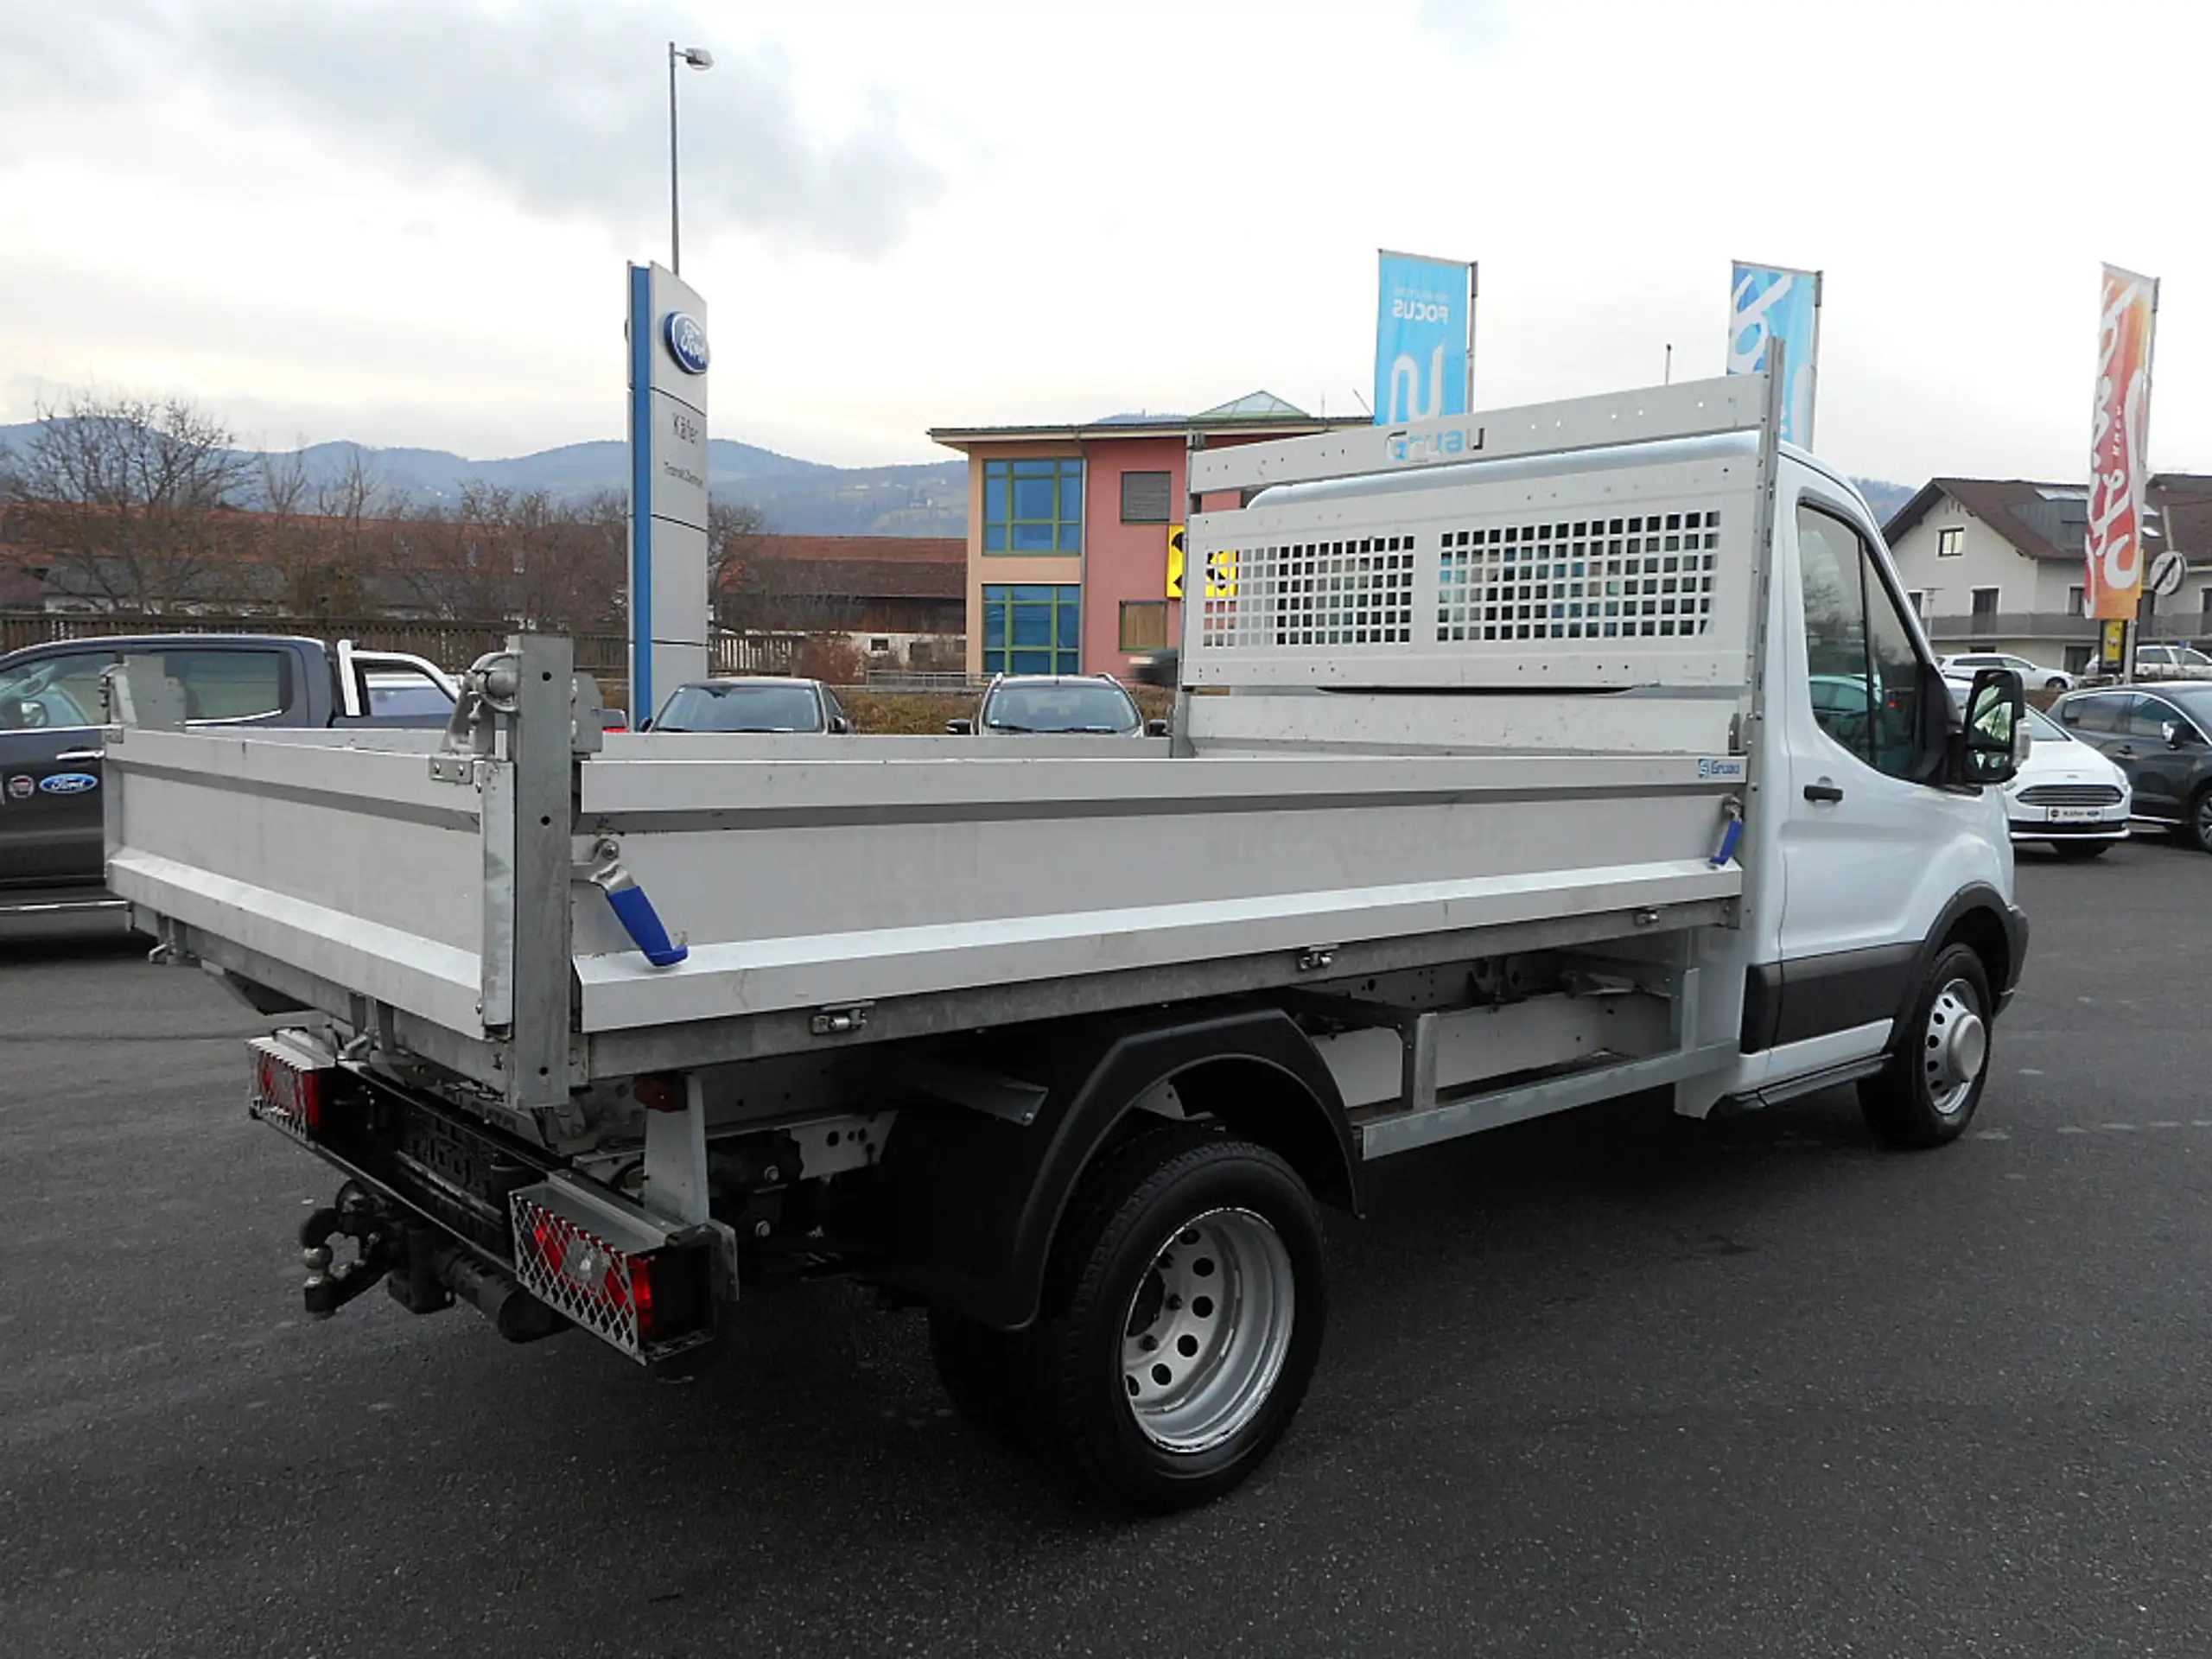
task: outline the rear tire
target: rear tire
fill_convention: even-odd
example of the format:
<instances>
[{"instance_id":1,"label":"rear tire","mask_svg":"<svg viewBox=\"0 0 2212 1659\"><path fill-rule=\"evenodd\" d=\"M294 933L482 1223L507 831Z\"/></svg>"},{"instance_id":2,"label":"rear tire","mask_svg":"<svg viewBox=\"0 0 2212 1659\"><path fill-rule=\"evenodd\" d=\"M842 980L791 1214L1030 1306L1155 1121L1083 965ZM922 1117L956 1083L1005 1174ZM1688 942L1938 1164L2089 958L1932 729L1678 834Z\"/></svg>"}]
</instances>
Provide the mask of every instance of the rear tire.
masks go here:
<instances>
[{"instance_id":1,"label":"rear tire","mask_svg":"<svg viewBox=\"0 0 2212 1659\"><path fill-rule=\"evenodd\" d=\"M1014 1339L1014 1384L1028 1441L1065 1477L1119 1506L1160 1514L1205 1502L1236 1487L1264 1459L1294 1417L1317 1363L1326 1315L1324 1246L1314 1202L1294 1170L1272 1150L1194 1125L1150 1131L1109 1154L1084 1180L1056 1238L1039 1319Z\"/></svg>"},{"instance_id":2,"label":"rear tire","mask_svg":"<svg viewBox=\"0 0 2212 1659\"><path fill-rule=\"evenodd\" d=\"M1979 955L1968 946L1955 943L1939 951L1924 978L1886 1068L1858 1085L1862 1112L1877 1134L1901 1146L1926 1149L1954 1141L1971 1122L1986 1081L1989 1058L1988 1024L1994 1007L1986 970Z\"/></svg>"},{"instance_id":3,"label":"rear tire","mask_svg":"<svg viewBox=\"0 0 2212 1659\"><path fill-rule=\"evenodd\" d=\"M2095 859L2107 851L2113 843L2101 841L2092 842L2061 840L2050 842L2052 851L2061 859L2071 861L2082 861Z\"/></svg>"}]
</instances>

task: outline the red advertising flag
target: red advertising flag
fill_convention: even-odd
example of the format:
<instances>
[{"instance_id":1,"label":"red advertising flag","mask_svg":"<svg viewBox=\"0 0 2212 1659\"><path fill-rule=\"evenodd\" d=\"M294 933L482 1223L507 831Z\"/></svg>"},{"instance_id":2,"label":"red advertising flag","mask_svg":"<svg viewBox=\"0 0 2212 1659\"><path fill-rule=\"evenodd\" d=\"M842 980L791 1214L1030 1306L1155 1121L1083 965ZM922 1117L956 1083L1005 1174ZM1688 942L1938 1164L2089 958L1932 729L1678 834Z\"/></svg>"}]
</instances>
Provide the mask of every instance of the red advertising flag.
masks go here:
<instances>
[{"instance_id":1,"label":"red advertising flag","mask_svg":"<svg viewBox=\"0 0 2212 1659\"><path fill-rule=\"evenodd\" d=\"M2138 612L2145 562L2142 534L2148 473L2145 454L2158 281L2106 264L2102 276L2096 390L2085 550L2087 562L2085 613L2098 619L2133 619Z\"/></svg>"}]
</instances>

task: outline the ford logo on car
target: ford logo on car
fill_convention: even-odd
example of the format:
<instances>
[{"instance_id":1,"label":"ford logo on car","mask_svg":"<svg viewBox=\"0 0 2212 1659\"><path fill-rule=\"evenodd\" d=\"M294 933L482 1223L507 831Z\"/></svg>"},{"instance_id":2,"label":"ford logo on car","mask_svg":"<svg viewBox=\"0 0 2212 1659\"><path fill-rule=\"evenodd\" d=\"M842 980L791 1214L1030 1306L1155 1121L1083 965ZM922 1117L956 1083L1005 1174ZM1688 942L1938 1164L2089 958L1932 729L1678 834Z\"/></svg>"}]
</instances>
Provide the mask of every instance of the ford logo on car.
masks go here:
<instances>
[{"instance_id":1,"label":"ford logo on car","mask_svg":"<svg viewBox=\"0 0 2212 1659\"><path fill-rule=\"evenodd\" d=\"M100 779L95 775L80 772L67 772L49 775L39 780L37 786L41 791L56 795L68 795L84 792L99 788Z\"/></svg>"},{"instance_id":2,"label":"ford logo on car","mask_svg":"<svg viewBox=\"0 0 2212 1659\"><path fill-rule=\"evenodd\" d=\"M704 327L695 319L681 311L669 314L664 325L664 336L669 351L679 367L690 375L704 374L709 365L709 351Z\"/></svg>"}]
</instances>

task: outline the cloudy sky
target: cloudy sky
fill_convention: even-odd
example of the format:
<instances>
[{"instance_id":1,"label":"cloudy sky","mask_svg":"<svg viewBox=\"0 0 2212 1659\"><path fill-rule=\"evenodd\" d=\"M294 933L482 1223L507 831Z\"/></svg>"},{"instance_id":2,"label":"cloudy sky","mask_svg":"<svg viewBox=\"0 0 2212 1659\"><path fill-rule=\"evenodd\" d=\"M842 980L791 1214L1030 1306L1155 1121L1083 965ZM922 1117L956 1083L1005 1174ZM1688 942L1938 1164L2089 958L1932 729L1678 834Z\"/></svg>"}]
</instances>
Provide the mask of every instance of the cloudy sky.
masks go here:
<instances>
[{"instance_id":1,"label":"cloudy sky","mask_svg":"<svg viewBox=\"0 0 2212 1659\"><path fill-rule=\"evenodd\" d=\"M717 67L683 77L686 271L711 304L716 434L845 465L932 458L925 427L1199 408L1258 387L1341 413L1370 383L1377 246L1480 260L1477 401L1495 405L1656 382L1670 341L1678 378L1719 372L1732 256L1825 270L1819 447L1853 472L1915 482L1936 471L2072 477L2085 470L2100 260L2162 276L2152 460L2212 472L2212 224L2203 210L2203 79L2212 6L2000 0L1814 4L1574 0L1122 0L1114 6L868 0L799 5L535 0L0 0L0 422L80 384L192 393L251 442L350 439L496 456L621 433L623 262L666 256L665 41L710 47Z\"/></svg>"}]
</instances>

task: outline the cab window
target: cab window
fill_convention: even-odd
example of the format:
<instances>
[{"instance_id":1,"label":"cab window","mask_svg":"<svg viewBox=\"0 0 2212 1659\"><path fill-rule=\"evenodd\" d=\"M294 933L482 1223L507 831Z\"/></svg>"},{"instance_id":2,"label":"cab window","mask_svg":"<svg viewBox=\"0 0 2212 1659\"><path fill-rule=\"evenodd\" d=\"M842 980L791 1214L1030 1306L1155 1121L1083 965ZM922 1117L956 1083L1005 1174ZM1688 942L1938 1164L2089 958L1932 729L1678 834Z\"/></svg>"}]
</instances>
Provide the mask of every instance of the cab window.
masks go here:
<instances>
[{"instance_id":1,"label":"cab window","mask_svg":"<svg viewBox=\"0 0 2212 1659\"><path fill-rule=\"evenodd\" d=\"M2134 700L2135 705L2126 728L2126 734L2135 739L2164 743L2168 725L2174 727L2183 742L2195 734L2192 722L2177 708L2158 698L2139 694Z\"/></svg>"},{"instance_id":2,"label":"cab window","mask_svg":"<svg viewBox=\"0 0 2212 1659\"><path fill-rule=\"evenodd\" d=\"M117 659L112 651L100 650L64 653L41 658L0 673L0 729L86 728L104 724L106 717L101 676Z\"/></svg>"},{"instance_id":3,"label":"cab window","mask_svg":"<svg viewBox=\"0 0 2212 1659\"><path fill-rule=\"evenodd\" d=\"M1831 514L1807 505L1797 512L1797 530L1810 700L1815 718L1831 738L1870 766L1894 778L1916 778L1924 768L1922 712L1923 674L1909 627L1884 582L1871 547L1853 526Z\"/></svg>"},{"instance_id":4,"label":"cab window","mask_svg":"<svg viewBox=\"0 0 2212 1659\"><path fill-rule=\"evenodd\" d=\"M2069 699L2058 710L2059 718L2064 725L2077 731L2109 734L2120 728L2132 697L2117 693Z\"/></svg>"},{"instance_id":5,"label":"cab window","mask_svg":"<svg viewBox=\"0 0 2212 1659\"><path fill-rule=\"evenodd\" d=\"M163 671L183 687L187 719L212 721L251 720L281 714L289 704L288 654L278 651L254 649L173 649L163 654Z\"/></svg>"}]
</instances>

